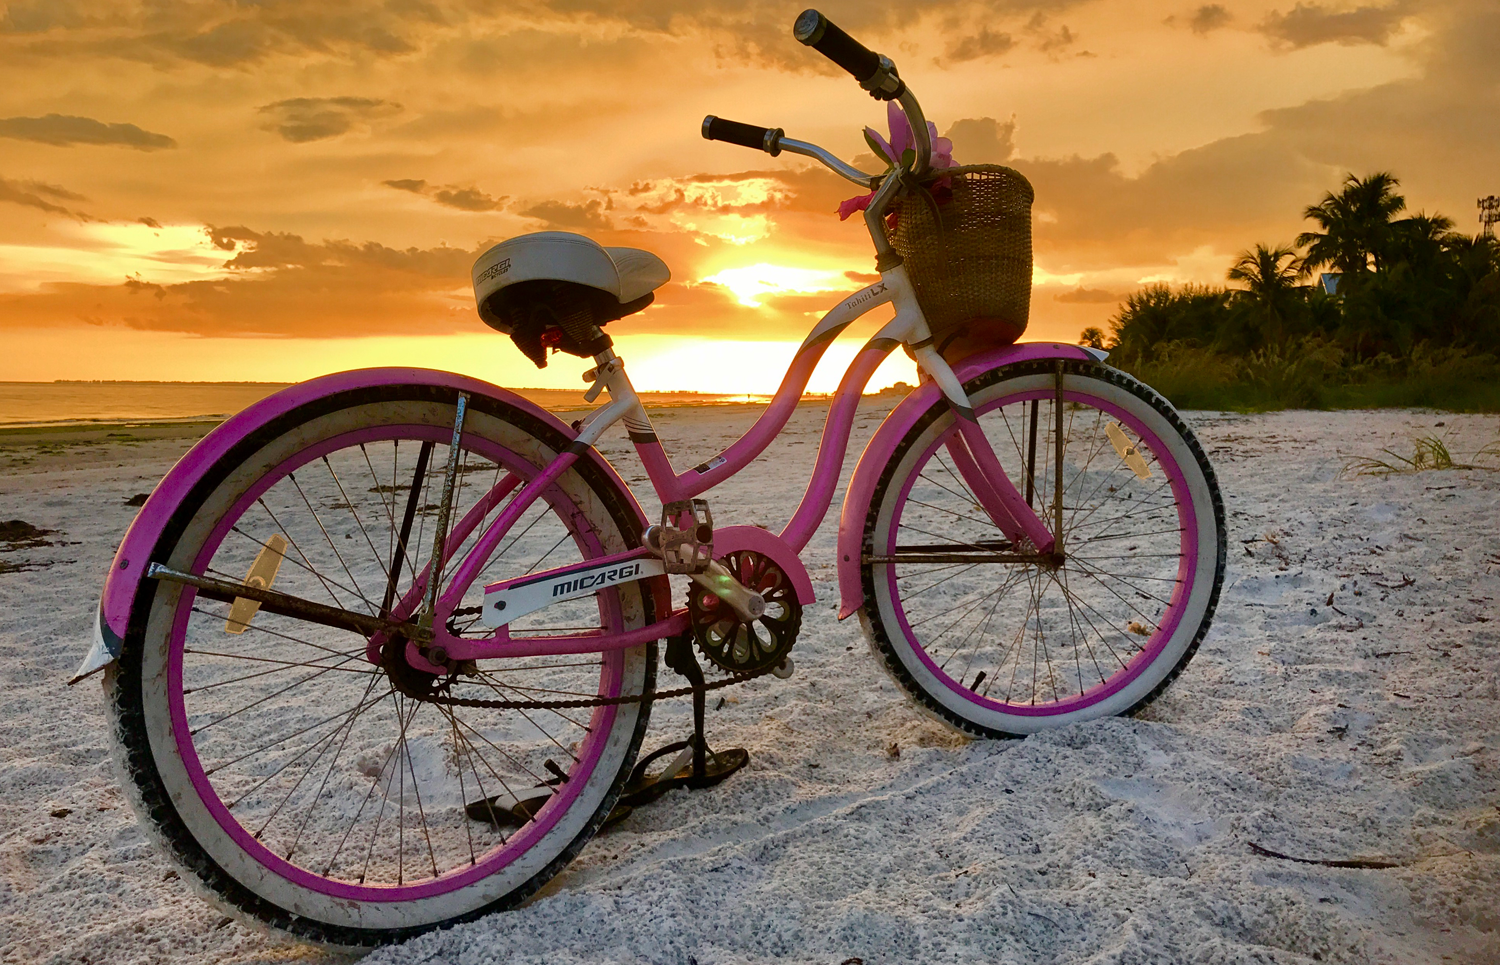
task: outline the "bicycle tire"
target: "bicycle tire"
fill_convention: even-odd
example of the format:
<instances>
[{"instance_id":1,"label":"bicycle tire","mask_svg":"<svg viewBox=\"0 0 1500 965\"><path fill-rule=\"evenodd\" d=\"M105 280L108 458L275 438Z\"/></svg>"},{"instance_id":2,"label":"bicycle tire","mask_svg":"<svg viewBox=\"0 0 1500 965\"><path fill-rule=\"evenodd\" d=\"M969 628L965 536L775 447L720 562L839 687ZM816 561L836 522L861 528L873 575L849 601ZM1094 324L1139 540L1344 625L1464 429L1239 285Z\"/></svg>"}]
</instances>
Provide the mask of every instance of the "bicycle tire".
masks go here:
<instances>
[{"instance_id":1,"label":"bicycle tire","mask_svg":"<svg viewBox=\"0 0 1500 965\"><path fill-rule=\"evenodd\" d=\"M194 743L211 726L252 729L261 718L283 719L261 700L235 711L241 717L223 725L223 714L206 724L182 727L192 709L182 708L208 687L184 687L191 674L216 667L224 654L198 659L203 650L193 650L194 665L187 669L190 635L213 633L225 651L256 635L256 651L235 658L277 663L266 656L266 646L300 644L325 648L316 636L296 639L284 632L287 618L252 617L248 629L264 631L259 635L243 632L230 638L222 611L205 615L189 589L173 583L144 580L118 662L107 672L105 685L116 741L116 756L123 782L141 823L194 888L222 909L305 940L342 947L363 948L388 943L517 905L538 890L579 852L609 815L632 768L649 720L650 697L655 687L656 642L597 656L600 692L635 693L645 699L595 709L576 746L544 750L568 762L567 779L581 778L577 792L556 794L560 804L544 819L545 809L529 824L486 852L476 852L471 824L462 825L470 839L468 867L449 841L458 839L449 825L433 833L421 801L421 787L444 787L425 770L419 783L416 767L429 764L417 742L429 736L418 732L417 720L424 707L437 707L415 698L391 703L413 709L396 711L400 751L390 750L378 765L380 745L364 763L353 761L353 770L369 778L372 768L376 771L367 796L382 797L381 815L393 799L397 801L400 842L396 847L396 881L370 882L371 867L388 877L391 830L382 839L380 821L376 819L360 879L334 874L332 868L341 856L335 852L323 879L317 882L316 867L304 867L294 853L327 792L331 801L339 790L329 782L346 780L351 761L340 762L340 756L355 737L357 727L374 732L380 723L362 723L364 711L351 709L343 739L326 770L337 778L323 777L285 861L297 874L272 864L255 850L258 844L269 850L277 807L259 833L237 835L219 820L210 796L218 796L224 814L245 798L225 806L224 791L242 777L232 766L249 771L250 765L205 766ZM197 573L209 568L230 543L226 535L248 518L251 494L263 488L256 501L281 491L306 466L315 466L320 458L328 464L328 473L347 500L348 515L359 525L347 527L346 544L351 550L361 542L355 534L365 531L360 514L374 504L368 494L347 495L350 486L339 480L342 453L352 457L356 446L369 462L367 440L393 439L392 480L402 468L401 434L406 431L431 443L434 472L439 474L455 411L453 391L415 384L350 390L312 401L278 418L238 443L206 473L173 515L150 559ZM581 460L558 480L537 514L538 526L553 518L579 556L602 555L639 544L641 528L631 499L592 461ZM469 402L463 453L487 453L494 458L496 480L503 465L523 474L537 472L572 441L534 416L502 400L474 395ZM642 626L654 619L652 599L644 584L628 584L582 600L586 610L592 600L600 622L612 619L620 627ZM460 737L467 722L452 723L455 769L462 778L464 753L476 781L483 787L482 774L472 748L481 737L532 756L541 739L517 737L513 744L497 730L474 730L475 737ZM403 880L408 823L415 837L416 822L404 810L415 794L433 872L430 878ZM383 673L393 694L397 686L384 667L369 668L360 649L366 641L345 632L358 656L336 664L327 656L313 658L317 677L339 668L366 674L369 689ZM581 670L563 670L534 663L520 668L542 675L570 675L587 683L592 672L581 657L574 657ZM389 501L379 492L379 509L370 512L396 517L397 486L393 481ZM341 563L346 561L311 501L308 507ZM425 557L425 544L407 533L416 570ZM250 682L253 673L243 678L227 678L215 687L270 687ZM330 738L313 764L304 765L304 780L334 745ZM309 833L308 853L318 846L326 853L332 838L314 839ZM297 547L308 573L316 571L307 547ZM286 550L281 568L295 571L293 551ZM284 701L272 705L293 715L302 709ZM346 580L342 572L329 590L334 595ZM381 563L372 538L364 534L376 563ZM564 520L557 506L567 504L574 514ZM405 486L412 503L418 502L415 486ZM192 754L182 749L182 733L193 746ZM383 478L371 467L378 484L367 491L377 493ZM292 574L312 586L313 579L300 571ZM293 524L283 526L295 546ZM494 774L496 755L484 765ZM481 726L499 728L492 716ZM279 774L296 764L296 759L275 771ZM400 772L400 791L394 792L396 772ZM350 829L360 822L362 811L355 814ZM346 582L362 587L350 572ZM291 643L277 643L275 636L285 636ZM313 486L305 477L298 490ZM320 695L325 710L331 698ZM295 785L284 800L293 801ZM290 781L296 772L289 773L280 786ZM404 774L411 772L410 791ZM444 803L443 815L454 808ZM369 567L361 572L382 573ZM433 810L434 824L441 812ZM264 538L251 536L264 546ZM270 502L261 503L271 513Z\"/></svg>"},{"instance_id":2,"label":"bicycle tire","mask_svg":"<svg viewBox=\"0 0 1500 965\"><path fill-rule=\"evenodd\" d=\"M909 429L883 470L865 520L861 574L866 603L859 613L866 635L885 669L923 711L967 733L985 738L1014 737L1095 717L1136 713L1155 699L1183 672L1209 629L1223 579L1227 548L1222 499L1213 470L1194 435L1166 400L1130 376L1100 363L1046 361L996 367L964 385L1000 460L1019 487L1050 495L1061 482L1065 561L1054 568L1042 563L952 563L961 559L1003 559L1001 534L946 463L934 470L938 486L923 474L941 462L942 446L954 427L952 409L940 399ZM1052 469L1055 434L1038 447L1034 425L1052 426L1061 410L1065 450L1087 434L1108 439L1110 421L1139 448L1148 476L1140 478L1115 446L1095 441L1092 456ZM991 585L969 571L984 565L1007 568L1005 577ZM1025 579L1030 596L1020 604L1002 603L1005 594ZM1053 507L1038 499L1039 514L1054 532ZM1120 514L1098 517L1099 507L1127 501ZM996 616L1011 620L1000 638L989 633ZM910 533L933 533L940 542L916 545ZM1173 533L1163 491L1169 491L1178 522ZM1031 662L1029 694L1016 684L1025 680L1028 641ZM1065 622L1048 605L1049 595L1068 609ZM955 646L940 640L955 627L965 634ZM1099 551L1106 540L1124 544L1110 547L1107 568ZM1061 407L1054 396L1059 376L1066 389ZM1143 527L1145 532L1117 533L1107 527ZM1132 572L1105 576L1106 569L1129 566ZM922 593L934 593L935 602L917 602ZM1097 413L1092 429L1086 420L1089 407ZM1024 487L1028 467L1036 486ZM954 584L938 594L933 584ZM1007 683L1003 699L994 692Z\"/></svg>"}]
</instances>

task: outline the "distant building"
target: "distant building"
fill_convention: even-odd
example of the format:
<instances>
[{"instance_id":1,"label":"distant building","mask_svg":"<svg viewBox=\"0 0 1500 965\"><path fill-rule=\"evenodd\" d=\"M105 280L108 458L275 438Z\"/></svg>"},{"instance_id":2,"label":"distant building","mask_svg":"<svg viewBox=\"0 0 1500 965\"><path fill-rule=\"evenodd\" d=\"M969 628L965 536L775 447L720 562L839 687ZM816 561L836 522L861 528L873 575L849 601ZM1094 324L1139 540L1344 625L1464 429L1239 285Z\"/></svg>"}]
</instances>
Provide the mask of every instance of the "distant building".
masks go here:
<instances>
[{"instance_id":1,"label":"distant building","mask_svg":"<svg viewBox=\"0 0 1500 965\"><path fill-rule=\"evenodd\" d=\"M1341 273L1322 273L1320 276L1320 283L1325 293L1329 295L1337 295L1339 284L1341 277Z\"/></svg>"}]
</instances>

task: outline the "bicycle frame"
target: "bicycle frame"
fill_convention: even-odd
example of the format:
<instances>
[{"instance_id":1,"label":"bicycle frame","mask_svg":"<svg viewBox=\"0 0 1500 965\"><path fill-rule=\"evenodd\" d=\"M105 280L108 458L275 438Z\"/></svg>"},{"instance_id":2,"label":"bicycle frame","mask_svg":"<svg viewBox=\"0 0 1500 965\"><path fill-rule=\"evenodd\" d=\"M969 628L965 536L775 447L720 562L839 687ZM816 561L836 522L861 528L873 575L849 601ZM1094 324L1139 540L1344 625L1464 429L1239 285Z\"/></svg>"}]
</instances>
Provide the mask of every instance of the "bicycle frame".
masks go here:
<instances>
[{"instance_id":1,"label":"bicycle frame","mask_svg":"<svg viewBox=\"0 0 1500 965\"><path fill-rule=\"evenodd\" d=\"M715 457L681 474L675 471L620 360L610 349L596 356L588 402L607 390L610 400L585 418L571 444L531 480L509 475L439 536L431 559L386 617L387 630L369 636L368 657L377 664L390 631L408 636L407 657L414 667L435 673L443 670L422 656L429 649L448 661L606 651L681 634L688 626L687 610L677 610L647 626L624 633L514 638L504 625L488 638L461 638L445 626L510 528L560 476L581 459L594 460L619 487L629 490L592 447L607 429L623 421L656 493L663 504L700 495L743 469L766 449L790 418L827 347L854 321L879 305L892 304L895 316L860 349L843 377L831 403L813 472L801 502L778 537L755 527L722 527L715 536L718 553L748 548L772 557L796 584L801 603L813 602L812 585L798 556L825 517L834 496L860 398L875 370L898 345L905 345L918 364L924 383L895 410L886 425L898 424L944 398L955 414L955 428L944 441L954 464L986 514L1017 549L1057 559L1061 552L1048 528L1017 491L979 427L960 378L936 350L907 272L883 233L883 212L909 171L893 169L883 177L863 174L812 144L781 138L775 148L815 158L850 180L876 189L864 218L876 250L881 280L841 300L804 339L768 408L741 438ZM192 574L163 575L162 564L149 562L181 501L214 462L268 420L308 400L336 390L395 381L413 381L448 386L462 399L470 391L500 397L567 431L557 419L505 390L451 374L414 369L343 373L295 386L245 410L214 431L165 477L136 518L116 554L101 601L93 647L70 683L96 672L117 659L143 583L150 575L194 585ZM858 547L853 533L882 464L866 466L887 438L883 425L856 470L841 518L838 567L843 619L856 611L864 596L857 587ZM1032 344L966 359L960 370L1030 358L1095 358L1076 346ZM912 121L924 169L928 145L925 120L909 89L898 98ZM305 601L254 590L265 606L306 610ZM591 565L614 565L648 557L644 551L634 550ZM474 545L460 560L451 555L483 525ZM641 567L637 579L661 580L660 568ZM662 581L657 584L660 609L671 606ZM536 579L564 576L569 566L531 576ZM438 570L437 587L429 585L434 560ZM486 525L486 516L503 503L497 517ZM455 425L455 440L462 434L462 415ZM450 497L452 466L443 498Z\"/></svg>"},{"instance_id":2,"label":"bicycle frame","mask_svg":"<svg viewBox=\"0 0 1500 965\"><path fill-rule=\"evenodd\" d=\"M592 652L624 648L686 631L687 612L680 609L648 626L620 633L514 638L505 625L485 638L463 638L448 632L445 625L509 530L535 501L614 424L623 421L656 493L663 504L698 496L741 471L765 450L790 419L825 349L854 321L879 305L893 304L896 315L858 351L832 399L813 472L803 498L780 535L756 540L785 568L792 567L810 602L811 588L798 558L830 508L863 389L878 367L897 345L909 345L925 376L936 384L958 415L958 429L947 442L958 468L994 521L1012 541L1044 553L1054 550L1051 533L1010 482L980 430L958 377L931 344L930 333L903 265L883 271L881 280L845 298L805 337L768 408L742 437L718 455L685 472L676 473L620 360L611 350L597 356L590 399L607 390L610 400L585 418L574 442L523 487L513 475L505 478L458 521L449 536L449 546L460 546L507 495L520 488L459 562L430 617L433 649L440 649L449 661ZM398 622L411 618L427 595L430 563L390 614ZM644 550L637 550L589 563L591 568L650 558ZM733 532L751 527L730 527L715 547L726 552L749 535ZM408 644L408 659L419 668L438 672L415 642ZM526 576L528 582L564 577L581 568L575 565ZM368 646L371 660L377 660L386 635L377 633ZM634 578L657 578L660 568Z\"/></svg>"}]
</instances>

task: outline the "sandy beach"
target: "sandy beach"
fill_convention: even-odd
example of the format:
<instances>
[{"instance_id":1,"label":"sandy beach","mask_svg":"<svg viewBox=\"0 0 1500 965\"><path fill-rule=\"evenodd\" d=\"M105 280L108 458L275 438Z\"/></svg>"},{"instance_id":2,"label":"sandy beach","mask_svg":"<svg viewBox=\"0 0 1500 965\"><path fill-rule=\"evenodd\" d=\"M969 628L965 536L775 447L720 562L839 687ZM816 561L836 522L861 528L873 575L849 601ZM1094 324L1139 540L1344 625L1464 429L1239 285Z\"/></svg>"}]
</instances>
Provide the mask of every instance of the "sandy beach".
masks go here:
<instances>
[{"instance_id":1,"label":"sandy beach","mask_svg":"<svg viewBox=\"0 0 1500 965\"><path fill-rule=\"evenodd\" d=\"M373 963L591 963L1202 962L1486 963L1500 960L1500 471L1470 469L1376 477L1344 473L1349 460L1390 448L1409 455L1413 436L1440 435L1459 458L1500 437L1500 418L1404 411L1186 415L1216 465L1229 513L1230 560L1215 626L1187 671L1141 718L1102 720L1013 742L971 741L921 715L876 665L855 620L838 623L832 556L838 518L832 512L805 555L818 594L796 646L796 676L735 687L709 718L710 741L750 749L750 766L714 790L672 793L599 837L527 907L372 953ZM0 963L341 962L350 957L291 942L230 919L195 895L141 833L113 777L99 683L63 685L86 651L104 569L144 494L209 425L197 423L0 431L0 517L35 527L0 545L0 803ZM817 448L824 408L805 404L765 457L711 495L716 521L780 528L801 494ZM710 457L750 424L753 406L665 409L656 421L679 467ZM685 736L688 704L658 703L647 747ZM858 418L845 475L893 400L870 400ZM622 433L601 447L633 486L644 482Z\"/></svg>"}]
</instances>

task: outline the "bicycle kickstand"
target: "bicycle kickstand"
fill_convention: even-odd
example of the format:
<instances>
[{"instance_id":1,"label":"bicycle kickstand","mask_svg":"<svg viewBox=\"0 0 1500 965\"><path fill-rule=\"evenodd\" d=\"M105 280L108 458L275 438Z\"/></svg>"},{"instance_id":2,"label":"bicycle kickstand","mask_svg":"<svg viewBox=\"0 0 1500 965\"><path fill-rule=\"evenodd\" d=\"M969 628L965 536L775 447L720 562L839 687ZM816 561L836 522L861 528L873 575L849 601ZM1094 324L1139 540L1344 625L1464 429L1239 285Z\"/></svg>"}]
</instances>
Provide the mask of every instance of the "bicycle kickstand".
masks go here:
<instances>
[{"instance_id":1,"label":"bicycle kickstand","mask_svg":"<svg viewBox=\"0 0 1500 965\"><path fill-rule=\"evenodd\" d=\"M638 762L620 799L621 803L637 806L652 802L673 788L703 789L718 784L748 763L748 752L740 747L715 752L708 748L705 733L706 704L705 679L692 649L690 637L683 635L669 639L664 661L666 666L686 678L693 689L693 734L688 740L671 743L651 753ZM667 755L673 755L664 770L654 775L648 773L651 765Z\"/></svg>"}]
</instances>

